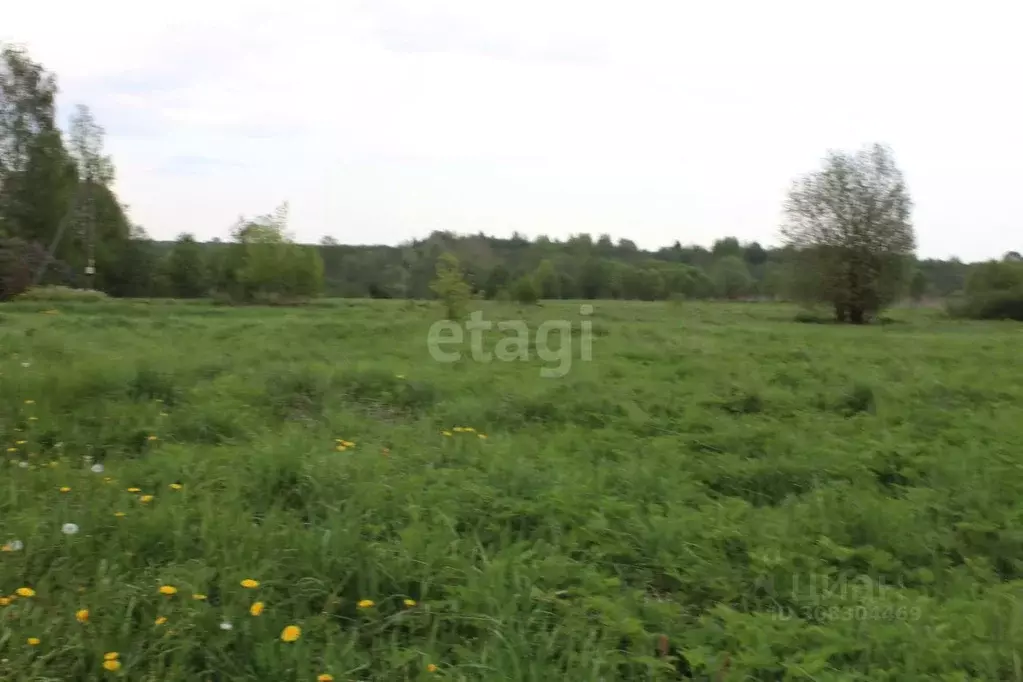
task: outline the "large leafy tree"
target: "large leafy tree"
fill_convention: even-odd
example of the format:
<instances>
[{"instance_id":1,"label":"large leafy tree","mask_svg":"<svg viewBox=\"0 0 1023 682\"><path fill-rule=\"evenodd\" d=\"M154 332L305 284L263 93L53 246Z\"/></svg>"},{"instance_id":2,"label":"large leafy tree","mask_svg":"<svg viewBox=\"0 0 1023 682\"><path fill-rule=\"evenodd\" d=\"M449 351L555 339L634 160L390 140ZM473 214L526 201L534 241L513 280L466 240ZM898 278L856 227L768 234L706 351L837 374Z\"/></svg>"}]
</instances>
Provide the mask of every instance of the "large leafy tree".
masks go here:
<instances>
[{"instance_id":1,"label":"large leafy tree","mask_svg":"<svg viewBox=\"0 0 1023 682\"><path fill-rule=\"evenodd\" d=\"M55 77L31 59L22 48L4 44L0 48L0 223L7 234L32 242L49 244L71 203L75 188L74 164L64 147L60 131L55 124L55 97L57 90Z\"/></svg>"},{"instance_id":2,"label":"large leafy tree","mask_svg":"<svg viewBox=\"0 0 1023 682\"><path fill-rule=\"evenodd\" d=\"M833 151L828 154L821 169L811 173L794 183L785 206L787 220L780 231L787 244L793 247L806 276L800 279L799 293L803 299L832 305L837 321L863 323L896 298L904 288L910 263L915 250L915 239L911 219L911 201L902 175L894 163L891 151L881 144L853 153Z\"/></svg>"}]
</instances>

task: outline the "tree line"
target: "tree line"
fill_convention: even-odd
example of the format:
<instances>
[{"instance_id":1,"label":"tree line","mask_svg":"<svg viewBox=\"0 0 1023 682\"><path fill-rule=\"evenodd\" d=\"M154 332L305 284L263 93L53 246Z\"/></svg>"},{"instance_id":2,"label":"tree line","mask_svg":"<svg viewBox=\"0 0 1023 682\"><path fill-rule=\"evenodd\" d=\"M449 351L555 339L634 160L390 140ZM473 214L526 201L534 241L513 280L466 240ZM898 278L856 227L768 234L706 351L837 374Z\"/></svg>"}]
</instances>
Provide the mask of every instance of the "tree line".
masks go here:
<instances>
[{"instance_id":1,"label":"tree line","mask_svg":"<svg viewBox=\"0 0 1023 682\"><path fill-rule=\"evenodd\" d=\"M957 310L972 316L1016 316L1013 300L1023 298L1022 258L1014 251L999 261L979 264L916 258L909 194L889 150L879 145L854 153L830 152L819 169L795 181L789 195L778 247L726 237L704 247L675 241L657 250L642 250L632 240L577 234L563 240L546 237L462 235L441 231L394 246L344 245L327 236L318 244L297 244L287 233L287 204L266 215L239 219L226 241L199 242L186 230L173 242L155 241L128 219L127 209L111 190L116 168L103 149L104 131L86 106L78 106L65 133L57 124L55 112L56 79L22 49L8 44L0 48L0 300L8 299L36 284L95 289L116 297L215 297L231 302L298 302L315 296L438 299L438 278L449 291L456 272L468 296L529 302L544 299L614 299L651 301L668 299L791 300L828 306L838 321L865 322L894 301L958 298Z\"/></svg>"}]
</instances>

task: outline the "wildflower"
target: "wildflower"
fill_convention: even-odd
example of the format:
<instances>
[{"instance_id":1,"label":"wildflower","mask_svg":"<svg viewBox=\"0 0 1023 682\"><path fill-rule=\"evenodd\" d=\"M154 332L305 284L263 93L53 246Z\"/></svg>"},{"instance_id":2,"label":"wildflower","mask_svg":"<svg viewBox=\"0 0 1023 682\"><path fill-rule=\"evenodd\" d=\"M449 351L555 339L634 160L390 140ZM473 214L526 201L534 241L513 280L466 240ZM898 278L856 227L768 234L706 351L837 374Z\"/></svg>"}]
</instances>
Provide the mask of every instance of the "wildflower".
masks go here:
<instances>
[{"instance_id":1,"label":"wildflower","mask_svg":"<svg viewBox=\"0 0 1023 682\"><path fill-rule=\"evenodd\" d=\"M317 682L334 682L334 677L328 673L324 673L317 676Z\"/></svg>"},{"instance_id":2,"label":"wildflower","mask_svg":"<svg viewBox=\"0 0 1023 682\"><path fill-rule=\"evenodd\" d=\"M443 431L442 434L449 437L453 435L452 434L450 431Z\"/></svg>"},{"instance_id":3,"label":"wildflower","mask_svg":"<svg viewBox=\"0 0 1023 682\"><path fill-rule=\"evenodd\" d=\"M38 638L34 637L29 637L27 640L27 644L30 646L38 646L41 642L42 641Z\"/></svg>"},{"instance_id":4,"label":"wildflower","mask_svg":"<svg viewBox=\"0 0 1023 682\"><path fill-rule=\"evenodd\" d=\"M34 597L36 593L33 588L27 587L21 587L16 590L16 595L27 598Z\"/></svg>"},{"instance_id":5,"label":"wildflower","mask_svg":"<svg viewBox=\"0 0 1023 682\"><path fill-rule=\"evenodd\" d=\"M173 483L169 485L169 488L173 490L180 490L184 487L181 484L177 483Z\"/></svg>"},{"instance_id":6,"label":"wildflower","mask_svg":"<svg viewBox=\"0 0 1023 682\"><path fill-rule=\"evenodd\" d=\"M2 551L10 552L23 550L24 546L22 541L15 539L11 540L2 547Z\"/></svg>"},{"instance_id":7,"label":"wildflower","mask_svg":"<svg viewBox=\"0 0 1023 682\"><path fill-rule=\"evenodd\" d=\"M340 444L336 446L336 451L341 452L345 452L347 448L344 444Z\"/></svg>"},{"instance_id":8,"label":"wildflower","mask_svg":"<svg viewBox=\"0 0 1023 682\"><path fill-rule=\"evenodd\" d=\"M289 625L284 628L280 636L281 640L285 642L295 642L301 637L301 628L295 625Z\"/></svg>"},{"instance_id":9,"label":"wildflower","mask_svg":"<svg viewBox=\"0 0 1023 682\"><path fill-rule=\"evenodd\" d=\"M207 599L207 595L199 593L196 593L192 595L192 599L198 601L203 601Z\"/></svg>"},{"instance_id":10,"label":"wildflower","mask_svg":"<svg viewBox=\"0 0 1023 682\"><path fill-rule=\"evenodd\" d=\"M233 629L233 625L229 622L225 621L220 623L220 624L219 628L225 631L229 631Z\"/></svg>"},{"instance_id":11,"label":"wildflower","mask_svg":"<svg viewBox=\"0 0 1023 682\"><path fill-rule=\"evenodd\" d=\"M141 489L136 487L131 487L126 489L127 492L132 493L137 493L141 492Z\"/></svg>"},{"instance_id":12,"label":"wildflower","mask_svg":"<svg viewBox=\"0 0 1023 682\"><path fill-rule=\"evenodd\" d=\"M8 453L12 453L17 452L17 448L15 447L8 447L7 450Z\"/></svg>"},{"instance_id":13,"label":"wildflower","mask_svg":"<svg viewBox=\"0 0 1023 682\"><path fill-rule=\"evenodd\" d=\"M358 602L358 608L371 608L375 605L374 601L367 599L365 599Z\"/></svg>"},{"instance_id":14,"label":"wildflower","mask_svg":"<svg viewBox=\"0 0 1023 682\"><path fill-rule=\"evenodd\" d=\"M258 587L260 583L253 579L244 579L240 583L243 588L253 589Z\"/></svg>"},{"instance_id":15,"label":"wildflower","mask_svg":"<svg viewBox=\"0 0 1023 682\"><path fill-rule=\"evenodd\" d=\"M483 433L479 433L478 436L478 438L483 439L487 439L487 435Z\"/></svg>"},{"instance_id":16,"label":"wildflower","mask_svg":"<svg viewBox=\"0 0 1023 682\"><path fill-rule=\"evenodd\" d=\"M454 432L458 432L459 433L464 431L463 427L454 427L453 430Z\"/></svg>"},{"instance_id":17,"label":"wildflower","mask_svg":"<svg viewBox=\"0 0 1023 682\"><path fill-rule=\"evenodd\" d=\"M19 440L14 443L18 446L24 445L28 442L25 440Z\"/></svg>"},{"instance_id":18,"label":"wildflower","mask_svg":"<svg viewBox=\"0 0 1023 682\"><path fill-rule=\"evenodd\" d=\"M81 609L77 611L75 615L78 622L82 623L86 623L89 618L89 611L86 609Z\"/></svg>"},{"instance_id":19,"label":"wildflower","mask_svg":"<svg viewBox=\"0 0 1023 682\"><path fill-rule=\"evenodd\" d=\"M261 615L265 607L264 602L255 602L250 607L249 611L252 616L257 617Z\"/></svg>"},{"instance_id":20,"label":"wildflower","mask_svg":"<svg viewBox=\"0 0 1023 682\"><path fill-rule=\"evenodd\" d=\"M64 523L61 529L64 534L69 535L73 535L79 532L79 525L72 523Z\"/></svg>"},{"instance_id":21,"label":"wildflower","mask_svg":"<svg viewBox=\"0 0 1023 682\"><path fill-rule=\"evenodd\" d=\"M118 652L108 652L104 654L104 660L116 660L120 657Z\"/></svg>"},{"instance_id":22,"label":"wildflower","mask_svg":"<svg viewBox=\"0 0 1023 682\"><path fill-rule=\"evenodd\" d=\"M28 462L23 460L19 462L18 466L21 468L26 469L30 466Z\"/></svg>"},{"instance_id":23,"label":"wildflower","mask_svg":"<svg viewBox=\"0 0 1023 682\"><path fill-rule=\"evenodd\" d=\"M177 588L171 585L163 585L159 587L159 592L164 595L173 595L177 593Z\"/></svg>"},{"instance_id":24,"label":"wildflower","mask_svg":"<svg viewBox=\"0 0 1023 682\"><path fill-rule=\"evenodd\" d=\"M33 405L35 404L35 400L28 399L30 400L24 400L24 404L29 405Z\"/></svg>"},{"instance_id":25,"label":"wildflower","mask_svg":"<svg viewBox=\"0 0 1023 682\"><path fill-rule=\"evenodd\" d=\"M433 673L437 672L438 668L438 666L432 663L427 665L427 670L429 673Z\"/></svg>"},{"instance_id":26,"label":"wildflower","mask_svg":"<svg viewBox=\"0 0 1023 682\"><path fill-rule=\"evenodd\" d=\"M71 488L67 486L63 486L58 490L62 493L67 493L71 491Z\"/></svg>"},{"instance_id":27,"label":"wildflower","mask_svg":"<svg viewBox=\"0 0 1023 682\"><path fill-rule=\"evenodd\" d=\"M10 604L12 600L10 597L2 596L4 597L0 597L0 606L6 606Z\"/></svg>"},{"instance_id":28,"label":"wildflower","mask_svg":"<svg viewBox=\"0 0 1023 682\"><path fill-rule=\"evenodd\" d=\"M410 608L416 606L416 601L412 599L405 599L404 602L403 602L405 606Z\"/></svg>"},{"instance_id":29,"label":"wildflower","mask_svg":"<svg viewBox=\"0 0 1023 682\"><path fill-rule=\"evenodd\" d=\"M151 442L154 441L158 440L158 437L155 435L152 435L148 436L147 440Z\"/></svg>"},{"instance_id":30,"label":"wildflower","mask_svg":"<svg viewBox=\"0 0 1023 682\"><path fill-rule=\"evenodd\" d=\"M475 433L475 431L474 427L465 427L462 429L466 432L471 433Z\"/></svg>"},{"instance_id":31,"label":"wildflower","mask_svg":"<svg viewBox=\"0 0 1023 682\"><path fill-rule=\"evenodd\" d=\"M104 483L109 484L114 482L114 480L112 477L106 476L108 477L104 477Z\"/></svg>"},{"instance_id":32,"label":"wildflower","mask_svg":"<svg viewBox=\"0 0 1023 682\"><path fill-rule=\"evenodd\" d=\"M161 616L155 619L154 624L157 625L162 625L166 623L167 622L167 618L163 616Z\"/></svg>"},{"instance_id":33,"label":"wildflower","mask_svg":"<svg viewBox=\"0 0 1023 682\"><path fill-rule=\"evenodd\" d=\"M92 465L91 470L93 473L98 474L103 473L105 469L104 465L100 463L95 463L97 464Z\"/></svg>"},{"instance_id":34,"label":"wildflower","mask_svg":"<svg viewBox=\"0 0 1023 682\"><path fill-rule=\"evenodd\" d=\"M126 513L122 511L118 511L114 513L114 517L122 518L126 516Z\"/></svg>"},{"instance_id":35,"label":"wildflower","mask_svg":"<svg viewBox=\"0 0 1023 682\"><path fill-rule=\"evenodd\" d=\"M112 672L116 672L121 668L121 664L119 660L115 659L108 659L103 662L103 668L108 671Z\"/></svg>"},{"instance_id":36,"label":"wildflower","mask_svg":"<svg viewBox=\"0 0 1023 682\"><path fill-rule=\"evenodd\" d=\"M150 494L146 494L148 495L142 495L139 497L139 501L144 504L151 502L154 498L154 496Z\"/></svg>"}]
</instances>

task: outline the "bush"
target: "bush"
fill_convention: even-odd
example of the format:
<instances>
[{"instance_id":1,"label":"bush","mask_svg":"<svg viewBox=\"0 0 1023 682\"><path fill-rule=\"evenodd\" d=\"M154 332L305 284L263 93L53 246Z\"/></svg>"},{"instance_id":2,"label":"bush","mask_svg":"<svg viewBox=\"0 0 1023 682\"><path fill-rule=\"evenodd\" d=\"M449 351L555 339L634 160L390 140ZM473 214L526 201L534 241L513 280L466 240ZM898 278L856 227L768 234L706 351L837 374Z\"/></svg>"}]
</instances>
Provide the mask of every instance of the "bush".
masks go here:
<instances>
[{"instance_id":1,"label":"bush","mask_svg":"<svg viewBox=\"0 0 1023 682\"><path fill-rule=\"evenodd\" d=\"M948 302L947 309L950 315L954 317L983 320L1010 320L1023 321L1023 289L1010 291L999 291L954 298Z\"/></svg>"},{"instance_id":2,"label":"bush","mask_svg":"<svg viewBox=\"0 0 1023 682\"><path fill-rule=\"evenodd\" d=\"M9 300L25 292L30 286L37 271L49 257L46 252L39 244L15 238L0 240L0 301Z\"/></svg>"},{"instance_id":3,"label":"bush","mask_svg":"<svg viewBox=\"0 0 1023 682\"><path fill-rule=\"evenodd\" d=\"M32 287L18 295L15 300L22 301L75 302L97 302L109 299L107 294L100 291L85 289L78 289L62 286Z\"/></svg>"},{"instance_id":4,"label":"bush","mask_svg":"<svg viewBox=\"0 0 1023 682\"><path fill-rule=\"evenodd\" d=\"M529 276L523 276L515 282L512 293L514 300L521 304L533 304L537 303L540 297L540 291L534 278Z\"/></svg>"}]
</instances>

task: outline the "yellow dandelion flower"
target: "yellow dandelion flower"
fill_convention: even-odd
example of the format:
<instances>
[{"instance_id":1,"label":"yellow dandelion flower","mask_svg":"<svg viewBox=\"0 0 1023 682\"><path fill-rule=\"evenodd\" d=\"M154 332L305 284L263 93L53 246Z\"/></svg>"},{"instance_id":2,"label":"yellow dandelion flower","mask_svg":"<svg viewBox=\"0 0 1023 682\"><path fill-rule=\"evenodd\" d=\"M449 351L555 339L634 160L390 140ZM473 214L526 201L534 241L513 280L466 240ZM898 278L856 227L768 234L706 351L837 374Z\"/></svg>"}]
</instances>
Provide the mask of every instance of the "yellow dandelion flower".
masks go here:
<instances>
[{"instance_id":1,"label":"yellow dandelion flower","mask_svg":"<svg viewBox=\"0 0 1023 682\"><path fill-rule=\"evenodd\" d=\"M146 439L149 441L154 441L158 440L158 437L155 435L151 435Z\"/></svg>"},{"instance_id":2,"label":"yellow dandelion flower","mask_svg":"<svg viewBox=\"0 0 1023 682\"><path fill-rule=\"evenodd\" d=\"M464 431L463 427L455 427L452 429L455 433L456 432L460 433Z\"/></svg>"},{"instance_id":3,"label":"yellow dandelion flower","mask_svg":"<svg viewBox=\"0 0 1023 682\"><path fill-rule=\"evenodd\" d=\"M263 602L254 602L249 609L250 615L255 616L260 616L264 610L265 606Z\"/></svg>"},{"instance_id":4,"label":"yellow dandelion flower","mask_svg":"<svg viewBox=\"0 0 1023 682\"><path fill-rule=\"evenodd\" d=\"M114 482L114 479L113 478L108 476L109 477L104 477L104 483L110 484L110 483Z\"/></svg>"},{"instance_id":5,"label":"yellow dandelion flower","mask_svg":"<svg viewBox=\"0 0 1023 682\"><path fill-rule=\"evenodd\" d=\"M88 622L89 618L89 611L86 609L80 609L75 613L76 618L80 623L84 623Z\"/></svg>"},{"instance_id":6,"label":"yellow dandelion flower","mask_svg":"<svg viewBox=\"0 0 1023 682\"><path fill-rule=\"evenodd\" d=\"M67 493L71 491L71 487L63 486L58 489L62 493Z\"/></svg>"},{"instance_id":7,"label":"yellow dandelion flower","mask_svg":"<svg viewBox=\"0 0 1023 682\"><path fill-rule=\"evenodd\" d=\"M164 595L173 595L177 593L177 588L171 585L163 585L159 587L159 592Z\"/></svg>"},{"instance_id":8,"label":"yellow dandelion flower","mask_svg":"<svg viewBox=\"0 0 1023 682\"><path fill-rule=\"evenodd\" d=\"M169 488L173 490L180 490L184 487L180 484L176 483L169 484Z\"/></svg>"},{"instance_id":9,"label":"yellow dandelion flower","mask_svg":"<svg viewBox=\"0 0 1023 682\"><path fill-rule=\"evenodd\" d=\"M153 495L149 494L145 495L141 495L139 498L139 501L144 504L153 501L154 497Z\"/></svg>"},{"instance_id":10,"label":"yellow dandelion flower","mask_svg":"<svg viewBox=\"0 0 1023 682\"><path fill-rule=\"evenodd\" d=\"M126 513L122 511L118 511L114 513L114 517L122 518L126 516Z\"/></svg>"},{"instance_id":11,"label":"yellow dandelion flower","mask_svg":"<svg viewBox=\"0 0 1023 682\"><path fill-rule=\"evenodd\" d=\"M8 453L12 453L17 452L17 448L14 447L10 447L6 449Z\"/></svg>"},{"instance_id":12,"label":"yellow dandelion flower","mask_svg":"<svg viewBox=\"0 0 1023 682\"><path fill-rule=\"evenodd\" d=\"M340 445L336 446L336 451L341 452L342 452L346 451L347 447L339 444Z\"/></svg>"},{"instance_id":13,"label":"yellow dandelion flower","mask_svg":"<svg viewBox=\"0 0 1023 682\"><path fill-rule=\"evenodd\" d=\"M343 441L343 445L347 447L353 447L357 444L355 442L347 441Z\"/></svg>"},{"instance_id":14,"label":"yellow dandelion flower","mask_svg":"<svg viewBox=\"0 0 1023 682\"><path fill-rule=\"evenodd\" d=\"M199 593L197 593L192 595L192 599L198 601L203 601L207 599L207 595Z\"/></svg>"},{"instance_id":15,"label":"yellow dandelion flower","mask_svg":"<svg viewBox=\"0 0 1023 682\"><path fill-rule=\"evenodd\" d=\"M42 641L38 638L34 637L29 637L26 641L29 646L38 646L41 642Z\"/></svg>"},{"instance_id":16,"label":"yellow dandelion flower","mask_svg":"<svg viewBox=\"0 0 1023 682\"><path fill-rule=\"evenodd\" d=\"M411 607L409 608L416 606L416 601L412 599L404 599L403 604L407 607Z\"/></svg>"},{"instance_id":17,"label":"yellow dandelion flower","mask_svg":"<svg viewBox=\"0 0 1023 682\"><path fill-rule=\"evenodd\" d=\"M442 434L449 437L453 435L452 434L450 431L443 431Z\"/></svg>"},{"instance_id":18,"label":"yellow dandelion flower","mask_svg":"<svg viewBox=\"0 0 1023 682\"><path fill-rule=\"evenodd\" d=\"M373 600L365 599L358 602L358 608L371 608L376 604Z\"/></svg>"},{"instance_id":19,"label":"yellow dandelion flower","mask_svg":"<svg viewBox=\"0 0 1023 682\"><path fill-rule=\"evenodd\" d=\"M487 439L487 435L483 433L479 433L478 435L477 433L479 439Z\"/></svg>"},{"instance_id":20,"label":"yellow dandelion flower","mask_svg":"<svg viewBox=\"0 0 1023 682\"><path fill-rule=\"evenodd\" d=\"M8 597L4 596L0 598L0 606L6 606L10 604L12 600Z\"/></svg>"},{"instance_id":21,"label":"yellow dandelion flower","mask_svg":"<svg viewBox=\"0 0 1023 682\"><path fill-rule=\"evenodd\" d=\"M110 659L103 662L103 668L108 671L112 672L116 672L121 668L121 664L119 660L115 659Z\"/></svg>"},{"instance_id":22,"label":"yellow dandelion flower","mask_svg":"<svg viewBox=\"0 0 1023 682\"><path fill-rule=\"evenodd\" d=\"M301 627L294 625L289 625L284 628L280 636L280 639L285 642L295 642L301 637Z\"/></svg>"},{"instance_id":23,"label":"yellow dandelion flower","mask_svg":"<svg viewBox=\"0 0 1023 682\"><path fill-rule=\"evenodd\" d=\"M162 625L166 623L167 622L167 618L163 616L159 616L161 617L156 618L154 622L155 625Z\"/></svg>"},{"instance_id":24,"label":"yellow dandelion flower","mask_svg":"<svg viewBox=\"0 0 1023 682\"><path fill-rule=\"evenodd\" d=\"M317 676L317 682L334 682L334 678L331 674L325 673Z\"/></svg>"},{"instance_id":25,"label":"yellow dandelion flower","mask_svg":"<svg viewBox=\"0 0 1023 682\"><path fill-rule=\"evenodd\" d=\"M118 652L108 652L104 654L104 660L116 660L120 657Z\"/></svg>"},{"instance_id":26,"label":"yellow dandelion flower","mask_svg":"<svg viewBox=\"0 0 1023 682\"><path fill-rule=\"evenodd\" d=\"M125 490L128 492L131 493L137 493L141 492L141 489L136 487L131 487Z\"/></svg>"},{"instance_id":27,"label":"yellow dandelion flower","mask_svg":"<svg viewBox=\"0 0 1023 682\"><path fill-rule=\"evenodd\" d=\"M29 587L21 587L16 590L16 595L27 598L34 597L36 594L35 590Z\"/></svg>"},{"instance_id":28,"label":"yellow dandelion flower","mask_svg":"<svg viewBox=\"0 0 1023 682\"><path fill-rule=\"evenodd\" d=\"M24 445L28 442L25 440L19 440L15 442L15 445L19 446Z\"/></svg>"},{"instance_id":29,"label":"yellow dandelion flower","mask_svg":"<svg viewBox=\"0 0 1023 682\"><path fill-rule=\"evenodd\" d=\"M35 404L35 400L29 399L27 400L26 400L23 402L27 405L31 405Z\"/></svg>"},{"instance_id":30,"label":"yellow dandelion flower","mask_svg":"<svg viewBox=\"0 0 1023 682\"><path fill-rule=\"evenodd\" d=\"M434 673L438 671L438 666L432 663L427 665L427 671L430 673Z\"/></svg>"},{"instance_id":31,"label":"yellow dandelion flower","mask_svg":"<svg viewBox=\"0 0 1023 682\"><path fill-rule=\"evenodd\" d=\"M254 589L258 587L260 583L256 580L252 579L245 579L240 582L242 587L250 589Z\"/></svg>"}]
</instances>

